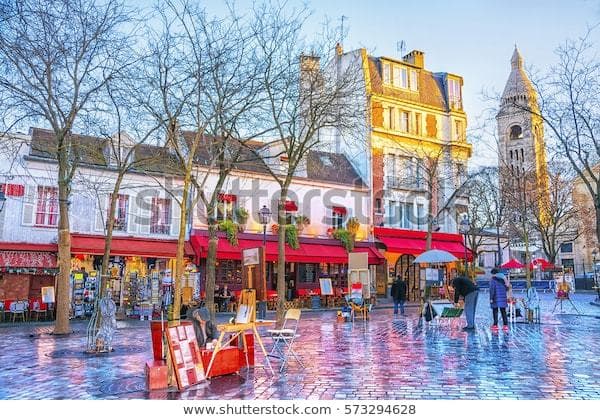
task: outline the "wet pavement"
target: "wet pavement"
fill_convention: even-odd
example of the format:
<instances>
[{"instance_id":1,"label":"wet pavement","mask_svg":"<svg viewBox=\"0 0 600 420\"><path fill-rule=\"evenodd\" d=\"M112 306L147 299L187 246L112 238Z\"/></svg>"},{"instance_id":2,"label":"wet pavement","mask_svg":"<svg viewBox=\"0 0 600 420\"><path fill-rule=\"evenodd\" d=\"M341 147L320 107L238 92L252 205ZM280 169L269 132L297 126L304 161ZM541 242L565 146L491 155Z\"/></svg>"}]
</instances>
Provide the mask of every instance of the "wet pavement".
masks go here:
<instances>
[{"instance_id":1,"label":"wet pavement","mask_svg":"<svg viewBox=\"0 0 600 420\"><path fill-rule=\"evenodd\" d=\"M121 322L115 340L116 351L108 355L90 356L83 353L86 323L73 322L75 333L67 337L50 336L51 325L0 325L0 399L600 399L600 307L589 305L595 296L591 294L576 294L573 301L584 314L579 317L569 304L564 306L565 313L550 314L555 300L550 294L542 295L542 325L515 324L508 333L490 331L490 311L487 305L487 294L481 293L479 300L476 332L463 332L464 319L421 325L413 307L405 317L394 316L391 309L374 309L369 322L338 323L335 312L303 312L296 348L305 365L304 370L292 361L283 374L272 375L263 368L243 369L240 374L218 377L184 391L145 391L144 362L152 355L148 322L136 321Z\"/></svg>"}]
</instances>

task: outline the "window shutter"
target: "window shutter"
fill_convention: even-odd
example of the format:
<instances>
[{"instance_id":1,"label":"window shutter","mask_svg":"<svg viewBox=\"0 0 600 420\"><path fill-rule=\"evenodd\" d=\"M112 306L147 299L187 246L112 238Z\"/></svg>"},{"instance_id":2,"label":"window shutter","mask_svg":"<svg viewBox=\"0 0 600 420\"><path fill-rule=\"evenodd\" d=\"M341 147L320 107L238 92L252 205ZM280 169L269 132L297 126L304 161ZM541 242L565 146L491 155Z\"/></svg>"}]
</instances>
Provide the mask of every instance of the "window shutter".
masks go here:
<instances>
[{"instance_id":1,"label":"window shutter","mask_svg":"<svg viewBox=\"0 0 600 420\"><path fill-rule=\"evenodd\" d=\"M150 234L151 221L152 211L152 206L154 202L153 197L143 197L145 198L138 197L139 210L138 225L139 233L144 234Z\"/></svg>"},{"instance_id":2,"label":"window shutter","mask_svg":"<svg viewBox=\"0 0 600 420\"><path fill-rule=\"evenodd\" d=\"M176 199L171 199L171 219L170 234L173 236L178 236L179 234L180 221L181 211L181 207Z\"/></svg>"},{"instance_id":3,"label":"window shutter","mask_svg":"<svg viewBox=\"0 0 600 420\"><path fill-rule=\"evenodd\" d=\"M105 232L107 214L108 194L99 194L97 202L97 207L94 231Z\"/></svg>"},{"instance_id":4,"label":"window shutter","mask_svg":"<svg viewBox=\"0 0 600 420\"><path fill-rule=\"evenodd\" d=\"M36 196L37 186L27 185L25 187L25 193L23 198L22 221L23 226L33 226L35 218Z\"/></svg>"}]
</instances>

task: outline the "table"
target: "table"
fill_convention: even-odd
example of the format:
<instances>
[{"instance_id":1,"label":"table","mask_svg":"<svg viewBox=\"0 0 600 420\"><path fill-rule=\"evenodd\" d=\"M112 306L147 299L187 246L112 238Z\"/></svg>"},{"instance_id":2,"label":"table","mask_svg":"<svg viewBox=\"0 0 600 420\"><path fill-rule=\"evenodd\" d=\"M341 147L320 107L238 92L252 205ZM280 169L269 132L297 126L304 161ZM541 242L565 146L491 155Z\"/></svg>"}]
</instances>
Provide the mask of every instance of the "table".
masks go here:
<instances>
[{"instance_id":1,"label":"table","mask_svg":"<svg viewBox=\"0 0 600 420\"><path fill-rule=\"evenodd\" d=\"M227 347L233 340L241 335L244 346L244 351L246 355L246 366L249 366L247 352L247 346L244 334L245 331L252 331L255 338L255 343L258 343L265 358L265 360L272 374L275 374L268 358L268 354L265 349L261 338L257 331L257 327L271 325L275 321L260 320L262 321L253 322L242 324L221 324L216 327L221 332L215 345L211 359L206 370L205 377L210 377L211 370L217 355L222 349ZM232 333L228 340L225 340L225 333Z\"/></svg>"}]
</instances>

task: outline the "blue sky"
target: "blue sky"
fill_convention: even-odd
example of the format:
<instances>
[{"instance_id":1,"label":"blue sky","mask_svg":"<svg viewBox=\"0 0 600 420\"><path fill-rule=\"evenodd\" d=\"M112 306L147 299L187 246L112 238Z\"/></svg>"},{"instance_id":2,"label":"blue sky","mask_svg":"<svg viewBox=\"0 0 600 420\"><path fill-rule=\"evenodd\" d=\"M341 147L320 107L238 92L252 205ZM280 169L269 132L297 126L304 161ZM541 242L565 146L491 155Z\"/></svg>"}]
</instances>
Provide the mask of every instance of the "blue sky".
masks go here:
<instances>
[{"instance_id":1,"label":"blue sky","mask_svg":"<svg viewBox=\"0 0 600 420\"><path fill-rule=\"evenodd\" d=\"M371 55L401 56L397 49L398 42L405 41L406 52L415 49L425 52L425 65L428 70L449 72L464 76L464 102L471 128L479 125L478 118L488 108L496 105L483 99L482 91L501 91L510 71L510 58L516 42L524 58L526 67L545 71L556 61L555 48L569 38L575 38L584 34L587 27L600 23L600 0L464 0L460 1L440 0L377 0L314 0L307 3L313 11L307 30L316 32L326 16L337 26L342 15L347 17L344 24L349 33L344 41L344 50L366 47ZM496 161L489 148L481 144L475 144L475 155ZM218 13L224 9L224 2L212 0L204 3L210 12ZM238 0L237 4L242 10L251 0ZM600 46L600 28L594 32L594 39ZM301 5L301 0L288 0L289 5Z\"/></svg>"}]
</instances>

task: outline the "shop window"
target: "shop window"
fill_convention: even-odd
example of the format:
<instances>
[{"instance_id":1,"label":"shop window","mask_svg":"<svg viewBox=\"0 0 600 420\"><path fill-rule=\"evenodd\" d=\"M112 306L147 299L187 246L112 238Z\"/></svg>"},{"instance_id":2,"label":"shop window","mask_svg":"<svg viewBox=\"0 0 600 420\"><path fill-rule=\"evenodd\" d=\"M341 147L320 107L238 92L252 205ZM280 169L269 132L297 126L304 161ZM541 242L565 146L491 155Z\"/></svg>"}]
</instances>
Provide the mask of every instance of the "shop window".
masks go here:
<instances>
[{"instance_id":1,"label":"shop window","mask_svg":"<svg viewBox=\"0 0 600 420\"><path fill-rule=\"evenodd\" d=\"M217 273L217 282L219 286L226 284L230 286L238 284L241 284L242 280L241 264L240 261L232 260L220 260L218 264Z\"/></svg>"},{"instance_id":2,"label":"shop window","mask_svg":"<svg viewBox=\"0 0 600 420\"><path fill-rule=\"evenodd\" d=\"M335 229L339 229L343 228L345 216L346 216L347 211L345 207L337 206L332 208L332 227Z\"/></svg>"},{"instance_id":3,"label":"shop window","mask_svg":"<svg viewBox=\"0 0 600 420\"><path fill-rule=\"evenodd\" d=\"M236 195L230 194L219 193L218 197L217 212L217 221L233 220L237 201Z\"/></svg>"},{"instance_id":4,"label":"shop window","mask_svg":"<svg viewBox=\"0 0 600 420\"><path fill-rule=\"evenodd\" d=\"M299 264L298 269L298 283L317 283L317 270L318 264Z\"/></svg>"},{"instance_id":5,"label":"shop window","mask_svg":"<svg viewBox=\"0 0 600 420\"><path fill-rule=\"evenodd\" d=\"M164 199L153 197L152 202L151 218L150 233L155 234L169 234L171 227L171 199Z\"/></svg>"},{"instance_id":6,"label":"shop window","mask_svg":"<svg viewBox=\"0 0 600 420\"><path fill-rule=\"evenodd\" d=\"M129 209L129 195L119 194L116 203L114 227L113 228L114 231L127 231L127 224ZM107 211L107 218L108 216L108 209Z\"/></svg>"},{"instance_id":7,"label":"shop window","mask_svg":"<svg viewBox=\"0 0 600 420\"><path fill-rule=\"evenodd\" d=\"M37 193L36 226L53 227L57 226L58 222L58 187L38 186Z\"/></svg>"}]
</instances>

